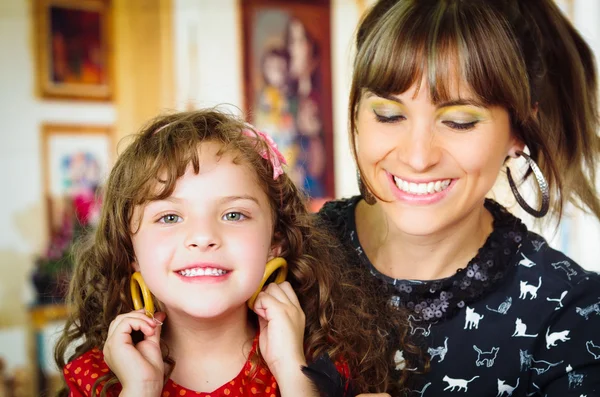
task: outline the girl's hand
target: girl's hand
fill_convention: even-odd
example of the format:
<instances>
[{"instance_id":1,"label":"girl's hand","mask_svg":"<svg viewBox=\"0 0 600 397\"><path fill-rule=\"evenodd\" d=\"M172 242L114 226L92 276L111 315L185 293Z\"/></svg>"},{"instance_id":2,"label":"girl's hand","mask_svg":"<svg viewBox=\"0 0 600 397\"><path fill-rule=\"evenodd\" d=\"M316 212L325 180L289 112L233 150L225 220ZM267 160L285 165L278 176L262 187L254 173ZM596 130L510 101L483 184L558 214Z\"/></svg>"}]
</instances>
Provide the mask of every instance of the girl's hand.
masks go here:
<instances>
[{"instance_id":1,"label":"girl's hand","mask_svg":"<svg viewBox=\"0 0 600 397\"><path fill-rule=\"evenodd\" d=\"M122 395L160 395L163 387L164 365L160 348L161 323L166 318L166 314L161 312L155 314L153 319L146 316L144 308L117 316L111 323L109 327L107 339L104 345L103 351L105 362L117 377L123 387ZM131 334L134 331L141 331L144 336L143 340L134 345Z\"/></svg>"},{"instance_id":2,"label":"girl's hand","mask_svg":"<svg viewBox=\"0 0 600 397\"><path fill-rule=\"evenodd\" d=\"M254 310L258 316L260 329L259 345L261 353L271 372L278 382L282 396L291 395L299 395L308 396L313 394L311 381L301 372L301 366L306 365L303 347L303 342L305 323L305 316L297 297L288 281L280 284L270 283L265 290L259 294L255 303ZM298 394L301 390L304 394Z\"/></svg>"}]
</instances>

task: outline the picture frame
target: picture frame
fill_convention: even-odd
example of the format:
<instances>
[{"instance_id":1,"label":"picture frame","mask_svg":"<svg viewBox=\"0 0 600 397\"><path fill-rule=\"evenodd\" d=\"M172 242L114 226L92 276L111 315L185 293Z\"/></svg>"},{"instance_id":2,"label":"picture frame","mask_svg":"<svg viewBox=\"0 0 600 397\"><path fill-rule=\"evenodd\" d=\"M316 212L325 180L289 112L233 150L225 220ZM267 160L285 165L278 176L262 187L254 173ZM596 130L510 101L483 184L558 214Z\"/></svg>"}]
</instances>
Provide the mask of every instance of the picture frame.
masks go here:
<instances>
[{"instance_id":1,"label":"picture frame","mask_svg":"<svg viewBox=\"0 0 600 397\"><path fill-rule=\"evenodd\" d=\"M112 55L113 51L111 15L111 0L34 0L35 39L36 45L36 78L38 95L44 98L110 101L113 96Z\"/></svg>"},{"instance_id":2,"label":"picture frame","mask_svg":"<svg viewBox=\"0 0 600 397\"><path fill-rule=\"evenodd\" d=\"M103 185L112 165L114 156L113 134L111 126L91 125L43 124L41 130L41 162L43 181L43 190L46 203L46 214L49 236L64 227L64 221L76 219L82 224L90 222L93 217L98 215L94 210L99 210L99 206L95 206L99 197L99 188Z\"/></svg>"},{"instance_id":3,"label":"picture frame","mask_svg":"<svg viewBox=\"0 0 600 397\"><path fill-rule=\"evenodd\" d=\"M330 24L331 6L329 0L246 0L240 3L243 31L244 106L248 120L259 129L271 135L288 161L287 173L298 186L307 193L312 202L335 197L331 68L331 37Z\"/></svg>"}]
</instances>

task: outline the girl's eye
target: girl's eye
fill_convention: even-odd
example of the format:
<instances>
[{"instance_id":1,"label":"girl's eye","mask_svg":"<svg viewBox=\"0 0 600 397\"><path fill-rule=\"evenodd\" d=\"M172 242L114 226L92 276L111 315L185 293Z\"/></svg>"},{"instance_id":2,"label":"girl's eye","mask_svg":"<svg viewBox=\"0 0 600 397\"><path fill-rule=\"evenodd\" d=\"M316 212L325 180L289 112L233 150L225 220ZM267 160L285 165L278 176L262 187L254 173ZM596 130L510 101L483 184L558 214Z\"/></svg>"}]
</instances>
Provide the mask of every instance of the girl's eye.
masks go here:
<instances>
[{"instance_id":1,"label":"girl's eye","mask_svg":"<svg viewBox=\"0 0 600 397\"><path fill-rule=\"evenodd\" d=\"M239 212L228 212L230 213L226 213L223 217L223 220L236 222L241 220L246 219L246 216L243 214Z\"/></svg>"},{"instance_id":2,"label":"girl's eye","mask_svg":"<svg viewBox=\"0 0 600 397\"><path fill-rule=\"evenodd\" d=\"M170 224L174 224L179 222L181 221L181 217L177 215L173 214L168 214L163 216L159 219L160 224L161 223Z\"/></svg>"},{"instance_id":3,"label":"girl's eye","mask_svg":"<svg viewBox=\"0 0 600 397\"><path fill-rule=\"evenodd\" d=\"M377 111L373 110L373 112L375 116L377 121L381 123L392 123L400 121L405 119L406 118L402 115L396 114L386 115L378 113Z\"/></svg>"},{"instance_id":4,"label":"girl's eye","mask_svg":"<svg viewBox=\"0 0 600 397\"><path fill-rule=\"evenodd\" d=\"M458 130L469 130L474 128L478 122L478 121L469 122L465 123L461 123L453 121L443 121L443 124L453 129Z\"/></svg>"}]
</instances>

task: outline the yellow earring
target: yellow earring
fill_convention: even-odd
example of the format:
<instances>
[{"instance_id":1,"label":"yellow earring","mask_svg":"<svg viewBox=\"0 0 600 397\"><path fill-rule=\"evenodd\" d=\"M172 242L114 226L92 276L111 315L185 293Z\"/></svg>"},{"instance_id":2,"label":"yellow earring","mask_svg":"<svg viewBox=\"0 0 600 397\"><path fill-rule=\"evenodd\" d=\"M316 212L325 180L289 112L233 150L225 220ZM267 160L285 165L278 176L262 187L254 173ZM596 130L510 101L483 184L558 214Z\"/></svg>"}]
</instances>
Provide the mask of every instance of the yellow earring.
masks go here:
<instances>
[{"instance_id":1,"label":"yellow earring","mask_svg":"<svg viewBox=\"0 0 600 397\"><path fill-rule=\"evenodd\" d=\"M130 281L130 286L132 299L135 311L144 308L148 317L152 318L155 311L153 300L150 291L146 285L142 277L141 273L136 271L136 272L132 274ZM141 293L142 297L140 297L140 289Z\"/></svg>"},{"instance_id":2,"label":"yellow earring","mask_svg":"<svg viewBox=\"0 0 600 397\"><path fill-rule=\"evenodd\" d=\"M263 278L256 292L250 298L247 303L249 308L253 309L258 294L262 291L264 286L267 281L275 271L279 270L279 271L274 281L275 283L279 284L286 280L287 272L287 261L281 257L277 257L267 262Z\"/></svg>"}]
</instances>

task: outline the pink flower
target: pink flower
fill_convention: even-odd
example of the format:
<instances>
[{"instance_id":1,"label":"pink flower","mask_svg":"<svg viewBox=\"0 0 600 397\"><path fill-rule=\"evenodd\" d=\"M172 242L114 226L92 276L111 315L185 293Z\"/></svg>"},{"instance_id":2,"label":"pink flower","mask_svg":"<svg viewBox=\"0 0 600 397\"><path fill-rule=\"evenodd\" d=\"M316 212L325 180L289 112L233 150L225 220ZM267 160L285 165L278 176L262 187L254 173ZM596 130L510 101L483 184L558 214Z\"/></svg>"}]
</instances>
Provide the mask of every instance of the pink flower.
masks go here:
<instances>
[{"instance_id":1,"label":"pink flower","mask_svg":"<svg viewBox=\"0 0 600 397\"><path fill-rule=\"evenodd\" d=\"M271 136L263 132L250 129L245 129L242 133L247 136L251 138L261 138L267 145L268 151L261 147L257 147L258 152L261 157L271 162L273 169L273 179L277 180L278 177L284 173L283 169L283 165L287 165L286 160L282 153L278 150L277 145L274 141Z\"/></svg>"}]
</instances>

